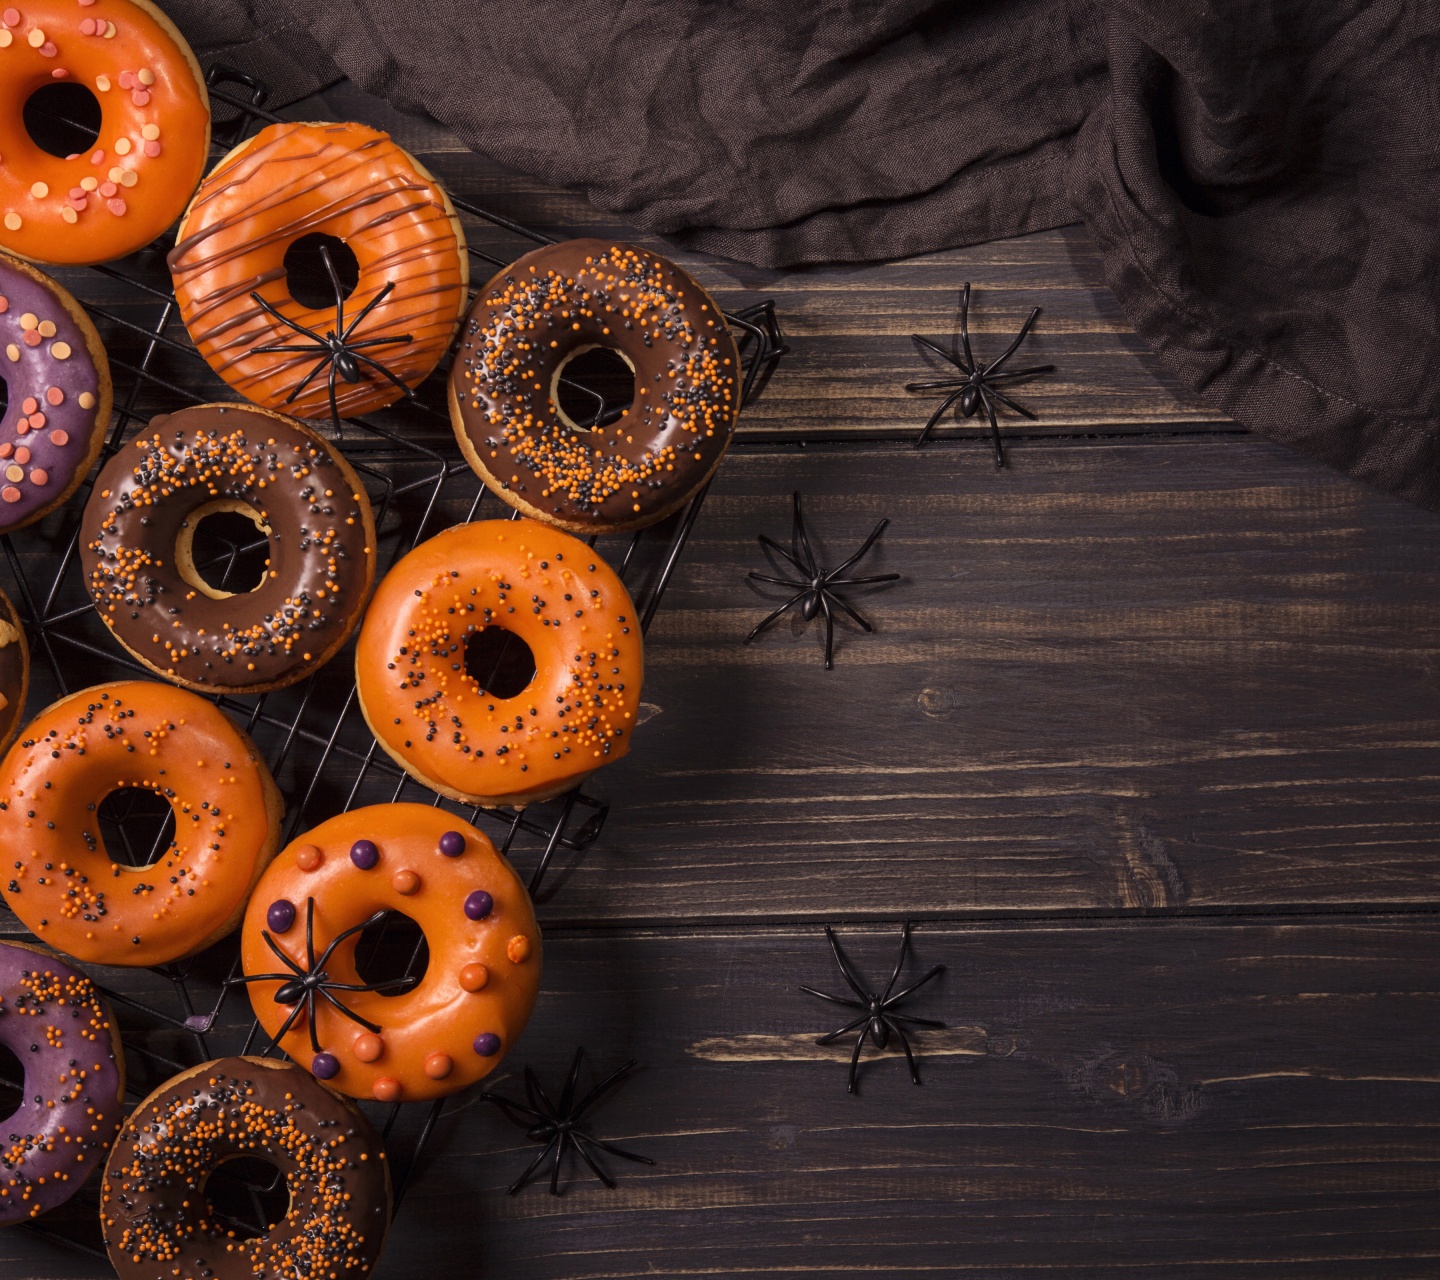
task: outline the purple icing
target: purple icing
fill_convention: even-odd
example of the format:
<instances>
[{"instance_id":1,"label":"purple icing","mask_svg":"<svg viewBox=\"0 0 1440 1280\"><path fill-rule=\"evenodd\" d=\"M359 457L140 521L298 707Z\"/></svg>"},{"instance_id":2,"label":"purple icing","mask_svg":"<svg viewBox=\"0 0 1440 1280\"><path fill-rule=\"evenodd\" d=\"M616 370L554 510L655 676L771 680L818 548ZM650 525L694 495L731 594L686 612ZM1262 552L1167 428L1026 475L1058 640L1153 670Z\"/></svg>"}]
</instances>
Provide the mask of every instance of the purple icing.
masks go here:
<instances>
[{"instance_id":1,"label":"purple icing","mask_svg":"<svg viewBox=\"0 0 1440 1280\"><path fill-rule=\"evenodd\" d=\"M82 331L55 295L14 266L0 258L0 296L6 304L0 315L0 376L7 385L8 404L0 428L0 520L0 532L8 531L54 501L72 480L76 469L86 462L93 431L105 429L109 423L96 423L96 404L82 409L78 398L84 393L98 400L100 380ZM22 318L28 315L55 325L55 333L34 346L26 345ZM32 430L22 410L27 399L38 401L36 412L44 415L45 423ZM47 390L58 387L64 398L59 406L48 403ZM66 343L71 353L63 361L52 354L56 343ZM28 449L31 457L22 464L16 458L17 449ZM48 476L44 484L30 478L37 469ZM58 445L53 434L58 431L67 442ZM19 466L19 481L9 472Z\"/></svg>"},{"instance_id":2,"label":"purple icing","mask_svg":"<svg viewBox=\"0 0 1440 1280\"><path fill-rule=\"evenodd\" d=\"M439 852L448 857L458 857L464 852L466 844L464 836L456 831L446 831L439 839Z\"/></svg>"},{"instance_id":3,"label":"purple icing","mask_svg":"<svg viewBox=\"0 0 1440 1280\"><path fill-rule=\"evenodd\" d=\"M104 1031L92 1040L101 1024L109 1025L109 1016L89 979L61 961L26 947L0 942L0 1043L10 1049L25 1067L23 1100L18 1110L5 1119L0 1141L7 1138L5 1180L18 1179L0 1201L0 1227L62 1205L80 1188L91 1168L101 1161L123 1118L119 1073L112 1040Z\"/></svg>"},{"instance_id":4,"label":"purple icing","mask_svg":"<svg viewBox=\"0 0 1440 1280\"><path fill-rule=\"evenodd\" d=\"M379 859L379 850L373 842L367 839L362 839L354 842L350 850L350 859L355 866L362 870L369 870L375 867Z\"/></svg>"},{"instance_id":5,"label":"purple icing","mask_svg":"<svg viewBox=\"0 0 1440 1280\"><path fill-rule=\"evenodd\" d=\"M476 921L482 920L490 915L494 905L492 896L484 890L476 890L468 895L464 903L464 913L470 919Z\"/></svg>"},{"instance_id":6,"label":"purple icing","mask_svg":"<svg viewBox=\"0 0 1440 1280\"><path fill-rule=\"evenodd\" d=\"M501 1049L501 1041L499 1036L490 1032L486 1032L477 1036L473 1043L474 1050L478 1055L486 1057L494 1056Z\"/></svg>"},{"instance_id":7,"label":"purple icing","mask_svg":"<svg viewBox=\"0 0 1440 1280\"><path fill-rule=\"evenodd\" d=\"M271 931L280 934L287 932L293 925L296 917L296 908L291 901L284 899L278 899L269 906L267 913L267 922Z\"/></svg>"},{"instance_id":8,"label":"purple icing","mask_svg":"<svg viewBox=\"0 0 1440 1280\"><path fill-rule=\"evenodd\" d=\"M340 1061L333 1055L325 1052L321 1052L313 1057L311 1069L314 1076L319 1079L326 1080L334 1078L340 1072Z\"/></svg>"}]
</instances>

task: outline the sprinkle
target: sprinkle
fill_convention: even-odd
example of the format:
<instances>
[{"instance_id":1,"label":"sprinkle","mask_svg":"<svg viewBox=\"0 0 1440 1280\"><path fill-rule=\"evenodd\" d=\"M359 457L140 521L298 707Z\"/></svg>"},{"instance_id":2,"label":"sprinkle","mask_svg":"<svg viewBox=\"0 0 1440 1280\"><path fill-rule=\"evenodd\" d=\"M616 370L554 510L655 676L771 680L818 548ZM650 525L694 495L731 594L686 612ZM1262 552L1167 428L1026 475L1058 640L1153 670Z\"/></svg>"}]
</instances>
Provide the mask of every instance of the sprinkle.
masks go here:
<instances>
[{"instance_id":1,"label":"sprinkle","mask_svg":"<svg viewBox=\"0 0 1440 1280\"><path fill-rule=\"evenodd\" d=\"M20 216L13 212L9 212L5 215L4 224L7 229L14 231L20 229L22 225L22 220Z\"/></svg>"},{"instance_id":2,"label":"sprinkle","mask_svg":"<svg viewBox=\"0 0 1440 1280\"><path fill-rule=\"evenodd\" d=\"M80 25L81 33L86 36L93 36L97 34L98 29L98 25L95 19L91 18L85 18Z\"/></svg>"},{"instance_id":3,"label":"sprinkle","mask_svg":"<svg viewBox=\"0 0 1440 1280\"><path fill-rule=\"evenodd\" d=\"M31 47L39 49L46 43L46 37L44 31L39 28L35 28L29 33L28 42Z\"/></svg>"},{"instance_id":4,"label":"sprinkle","mask_svg":"<svg viewBox=\"0 0 1440 1280\"><path fill-rule=\"evenodd\" d=\"M69 443L69 436L67 432L62 429L55 429L50 434L51 443L58 447L63 447Z\"/></svg>"},{"instance_id":5,"label":"sprinkle","mask_svg":"<svg viewBox=\"0 0 1440 1280\"><path fill-rule=\"evenodd\" d=\"M49 194L49 187L44 181L38 181L31 185L30 192L33 198L40 199L45 199Z\"/></svg>"},{"instance_id":6,"label":"sprinkle","mask_svg":"<svg viewBox=\"0 0 1440 1280\"><path fill-rule=\"evenodd\" d=\"M38 486L43 486L47 484L49 477L47 471L42 468L35 468L31 470L29 477L32 483Z\"/></svg>"},{"instance_id":7,"label":"sprinkle","mask_svg":"<svg viewBox=\"0 0 1440 1280\"><path fill-rule=\"evenodd\" d=\"M115 152L120 155L126 155L132 150L132 143L127 137L121 137L115 142L114 147ZM114 177L115 170L112 170L111 176Z\"/></svg>"},{"instance_id":8,"label":"sprinkle","mask_svg":"<svg viewBox=\"0 0 1440 1280\"><path fill-rule=\"evenodd\" d=\"M109 169L107 176L111 183L119 183L125 170L119 166L114 166ZM119 150L118 143L116 149ZM114 193L105 193L109 195Z\"/></svg>"},{"instance_id":9,"label":"sprinkle","mask_svg":"<svg viewBox=\"0 0 1440 1280\"><path fill-rule=\"evenodd\" d=\"M509 940L507 947L507 957L512 963L519 964L525 962L531 954L531 943L528 937L524 935L516 935Z\"/></svg>"},{"instance_id":10,"label":"sprinkle","mask_svg":"<svg viewBox=\"0 0 1440 1280\"><path fill-rule=\"evenodd\" d=\"M58 52L57 46L52 41L44 41L39 47L39 51L41 55L48 58L52 58L56 56Z\"/></svg>"},{"instance_id":11,"label":"sprinkle","mask_svg":"<svg viewBox=\"0 0 1440 1280\"><path fill-rule=\"evenodd\" d=\"M129 188L133 187L137 184L139 175L134 170L125 170L120 181L122 186Z\"/></svg>"},{"instance_id":12,"label":"sprinkle","mask_svg":"<svg viewBox=\"0 0 1440 1280\"><path fill-rule=\"evenodd\" d=\"M83 201L74 201L62 207L61 212L62 219L68 223L73 224L78 222L78 211L83 211L87 202Z\"/></svg>"},{"instance_id":13,"label":"sprinkle","mask_svg":"<svg viewBox=\"0 0 1440 1280\"><path fill-rule=\"evenodd\" d=\"M14 445L10 442L5 442L0 445L0 458L9 458L14 451Z\"/></svg>"},{"instance_id":14,"label":"sprinkle","mask_svg":"<svg viewBox=\"0 0 1440 1280\"><path fill-rule=\"evenodd\" d=\"M42 412L38 412L30 415L27 420L27 424L30 430L41 430L46 424L46 415Z\"/></svg>"},{"instance_id":15,"label":"sprinkle","mask_svg":"<svg viewBox=\"0 0 1440 1280\"><path fill-rule=\"evenodd\" d=\"M141 68L136 77L141 85L148 87L154 84L156 78L153 72L147 68Z\"/></svg>"},{"instance_id":16,"label":"sprinkle","mask_svg":"<svg viewBox=\"0 0 1440 1280\"><path fill-rule=\"evenodd\" d=\"M56 386L52 386L47 389L45 397L48 403L56 407L64 402L64 393L62 389Z\"/></svg>"},{"instance_id":17,"label":"sprinkle","mask_svg":"<svg viewBox=\"0 0 1440 1280\"><path fill-rule=\"evenodd\" d=\"M70 345L63 341L57 341L50 347L50 353L52 357L58 360L65 360L69 358L72 353ZM111 203L124 203L116 201Z\"/></svg>"},{"instance_id":18,"label":"sprinkle","mask_svg":"<svg viewBox=\"0 0 1440 1280\"><path fill-rule=\"evenodd\" d=\"M13 34L7 29L0 29L0 48L7 48L13 43Z\"/></svg>"},{"instance_id":19,"label":"sprinkle","mask_svg":"<svg viewBox=\"0 0 1440 1280\"><path fill-rule=\"evenodd\" d=\"M146 140L154 140L160 138L160 129L158 125L153 123L148 123L142 129L142 138Z\"/></svg>"},{"instance_id":20,"label":"sprinkle","mask_svg":"<svg viewBox=\"0 0 1440 1280\"><path fill-rule=\"evenodd\" d=\"M107 22L107 26L104 35L104 39L113 39L117 33L117 28L113 22Z\"/></svg>"},{"instance_id":21,"label":"sprinkle","mask_svg":"<svg viewBox=\"0 0 1440 1280\"><path fill-rule=\"evenodd\" d=\"M47 338L54 337L56 333L56 326L53 321L45 320L38 323L37 330L42 338Z\"/></svg>"},{"instance_id":22,"label":"sprinkle","mask_svg":"<svg viewBox=\"0 0 1440 1280\"><path fill-rule=\"evenodd\" d=\"M128 70L122 70L117 77L117 81L120 87L128 90L134 86L134 77L132 72Z\"/></svg>"},{"instance_id":23,"label":"sprinkle","mask_svg":"<svg viewBox=\"0 0 1440 1280\"><path fill-rule=\"evenodd\" d=\"M97 166L103 163L106 157L106 152L102 149L98 149L91 154L90 161L92 165Z\"/></svg>"},{"instance_id":24,"label":"sprinkle","mask_svg":"<svg viewBox=\"0 0 1440 1280\"><path fill-rule=\"evenodd\" d=\"M146 90L142 89L134 89L131 94L131 101L135 106L142 107L149 104L151 97L150 93Z\"/></svg>"},{"instance_id":25,"label":"sprinkle","mask_svg":"<svg viewBox=\"0 0 1440 1280\"><path fill-rule=\"evenodd\" d=\"M6 350L7 357L13 362L17 362L20 358L20 352L19 347L12 343L7 345Z\"/></svg>"},{"instance_id":26,"label":"sprinkle","mask_svg":"<svg viewBox=\"0 0 1440 1280\"><path fill-rule=\"evenodd\" d=\"M5 470L4 474L6 479L12 482L18 482L24 479L24 472L23 467L12 463Z\"/></svg>"},{"instance_id":27,"label":"sprinkle","mask_svg":"<svg viewBox=\"0 0 1440 1280\"><path fill-rule=\"evenodd\" d=\"M19 24L21 20L21 14L15 7L7 7L4 11L0 18L3 22L5 27L13 27Z\"/></svg>"},{"instance_id":28,"label":"sprinkle","mask_svg":"<svg viewBox=\"0 0 1440 1280\"><path fill-rule=\"evenodd\" d=\"M39 322L37 317L32 313L27 312L22 314L19 321L21 329L27 332L33 330L37 327Z\"/></svg>"},{"instance_id":29,"label":"sprinkle","mask_svg":"<svg viewBox=\"0 0 1440 1280\"><path fill-rule=\"evenodd\" d=\"M33 397L27 397L22 401L21 408L22 414L27 416L38 411L39 407L39 402L37 398Z\"/></svg>"},{"instance_id":30,"label":"sprinkle","mask_svg":"<svg viewBox=\"0 0 1440 1280\"><path fill-rule=\"evenodd\" d=\"M1 295L0 296L0 314L8 313L9 305L8 299Z\"/></svg>"},{"instance_id":31,"label":"sprinkle","mask_svg":"<svg viewBox=\"0 0 1440 1280\"><path fill-rule=\"evenodd\" d=\"M146 140L143 145L144 154L148 157L153 158L158 157L162 152L162 145L159 141L151 140Z\"/></svg>"},{"instance_id":32,"label":"sprinkle","mask_svg":"<svg viewBox=\"0 0 1440 1280\"><path fill-rule=\"evenodd\" d=\"M116 216L123 216L127 211L127 207L126 203L123 199L115 198L108 200L106 206L110 213Z\"/></svg>"},{"instance_id":33,"label":"sprinkle","mask_svg":"<svg viewBox=\"0 0 1440 1280\"><path fill-rule=\"evenodd\" d=\"M102 92L107 92L112 88L112 83L109 77L103 74L96 77L96 87Z\"/></svg>"},{"instance_id":34,"label":"sprinkle","mask_svg":"<svg viewBox=\"0 0 1440 1280\"><path fill-rule=\"evenodd\" d=\"M98 194L104 197L112 197L116 195L119 190L114 180L108 180L98 185Z\"/></svg>"},{"instance_id":35,"label":"sprinkle","mask_svg":"<svg viewBox=\"0 0 1440 1280\"><path fill-rule=\"evenodd\" d=\"M78 398L78 404L83 409L92 409L97 403L95 395L89 391L85 391L80 394Z\"/></svg>"},{"instance_id":36,"label":"sprinkle","mask_svg":"<svg viewBox=\"0 0 1440 1280\"><path fill-rule=\"evenodd\" d=\"M86 176L80 180L80 188L86 192L94 192L98 190L99 180L92 176Z\"/></svg>"},{"instance_id":37,"label":"sprinkle","mask_svg":"<svg viewBox=\"0 0 1440 1280\"><path fill-rule=\"evenodd\" d=\"M31 452L27 447L21 446L15 450L14 456L17 462L23 465L28 463L31 459Z\"/></svg>"},{"instance_id":38,"label":"sprinkle","mask_svg":"<svg viewBox=\"0 0 1440 1280\"><path fill-rule=\"evenodd\" d=\"M54 80L62 80L68 78L71 73L64 67L52 70L51 75Z\"/></svg>"},{"instance_id":39,"label":"sprinkle","mask_svg":"<svg viewBox=\"0 0 1440 1280\"><path fill-rule=\"evenodd\" d=\"M37 329L33 329L24 333L23 337L23 341L25 345L32 348L38 346L43 340Z\"/></svg>"},{"instance_id":40,"label":"sprinkle","mask_svg":"<svg viewBox=\"0 0 1440 1280\"><path fill-rule=\"evenodd\" d=\"M0 492L0 498L9 503L14 503L19 501L22 495L20 489L7 485Z\"/></svg>"}]
</instances>

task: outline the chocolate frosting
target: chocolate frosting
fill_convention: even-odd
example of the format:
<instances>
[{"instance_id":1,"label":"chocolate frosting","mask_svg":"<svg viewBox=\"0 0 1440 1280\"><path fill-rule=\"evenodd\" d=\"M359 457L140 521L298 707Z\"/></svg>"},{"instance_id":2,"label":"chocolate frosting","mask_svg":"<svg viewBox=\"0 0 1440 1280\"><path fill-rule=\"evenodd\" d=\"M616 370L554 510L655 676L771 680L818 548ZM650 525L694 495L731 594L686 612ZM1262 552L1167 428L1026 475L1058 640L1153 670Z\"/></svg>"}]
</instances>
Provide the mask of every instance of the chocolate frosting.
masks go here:
<instances>
[{"instance_id":1,"label":"chocolate frosting","mask_svg":"<svg viewBox=\"0 0 1440 1280\"><path fill-rule=\"evenodd\" d=\"M102 380L87 344L87 336L62 302L55 286L33 271L0 254L0 377L6 382L8 401L0 427L0 534L28 522L60 500L92 458L94 435L109 424L98 420Z\"/></svg>"},{"instance_id":2,"label":"chocolate frosting","mask_svg":"<svg viewBox=\"0 0 1440 1280\"><path fill-rule=\"evenodd\" d=\"M48 952L26 945L0 942L0 1040L25 1067L24 1091L19 1109L0 1122L0 1226L33 1218L67 1201L76 1192L107 1149L122 1120L123 1071L111 1018L92 981Z\"/></svg>"},{"instance_id":3,"label":"chocolate frosting","mask_svg":"<svg viewBox=\"0 0 1440 1280\"><path fill-rule=\"evenodd\" d=\"M323 662L347 637L359 618L373 578L374 534L369 504L353 473L324 441L291 419L245 406L205 405L156 419L105 466L95 485L82 522L81 555L89 589L102 618L125 647L152 668L184 684L207 689L249 690L291 682ZM227 505L251 510L267 529L270 545L267 577L253 592L223 595L185 576L176 553L206 513Z\"/></svg>"},{"instance_id":4,"label":"chocolate frosting","mask_svg":"<svg viewBox=\"0 0 1440 1280\"><path fill-rule=\"evenodd\" d=\"M213 1061L175 1078L137 1107L117 1141L106 1169L100 1219L111 1261L121 1280L151 1280L160 1275L236 1280L368 1275L379 1254L389 1220L389 1170L378 1137L360 1112L295 1066L254 1058L235 1057ZM271 1163L284 1174L291 1200L286 1215L261 1236L238 1240L213 1214L203 1191L207 1177L224 1160L242 1156Z\"/></svg>"},{"instance_id":5,"label":"chocolate frosting","mask_svg":"<svg viewBox=\"0 0 1440 1280\"><path fill-rule=\"evenodd\" d=\"M496 275L478 295L467 319L451 374L451 398L460 444L484 480L512 504L565 525L597 530L648 524L673 510L709 476L726 449L739 408L738 351L721 312L700 286L676 265L641 249L592 238L536 249ZM635 401L614 424L584 430L560 412L554 397L555 382L568 358L596 346L619 351L635 371Z\"/></svg>"}]
</instances>

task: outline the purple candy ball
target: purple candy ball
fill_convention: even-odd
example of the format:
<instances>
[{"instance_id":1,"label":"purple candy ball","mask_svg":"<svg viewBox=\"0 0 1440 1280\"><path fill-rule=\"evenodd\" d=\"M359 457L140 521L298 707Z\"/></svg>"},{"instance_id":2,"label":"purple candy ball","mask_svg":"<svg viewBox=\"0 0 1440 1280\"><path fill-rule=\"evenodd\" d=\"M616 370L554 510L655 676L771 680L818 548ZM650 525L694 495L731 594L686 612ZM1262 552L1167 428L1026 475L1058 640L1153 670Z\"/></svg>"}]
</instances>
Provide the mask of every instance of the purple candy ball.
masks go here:
<instances>
[{"instance_id":1,"label":"purple candy ball","mask_svg":"<svg viewBox=\"0 0 1440 1280\"><path fill-rule=\"evenodd\" d=\"M323 1052L316 1055L312 1060L312 1074L319 1079L328 1080L338 1075L340 1068L340 1062L334 1055Z\"/></svg>"},{"instance_id":2,"label":"purple candy ball","mask_svg":"<svg viewBox=\"0 0 1440 1280\"><path fill-rule=\"evenodd\" d=\"M492 896L484 890L476 890L468 895L464 903L464 912L469 919L476 921L483 920L491 914L494 905Z\"/></svg>"},{"instance_id":3,"label":"purple candy ball","mask_svg":"<svg viewBox=\"0 0 1440 1280\"><path fill-rule=\"evenodd\" d=\"M296 907L291 901L284 899L278 899L271 904L267 911L267 922L269 929L275 933L282 934L288 931L294 924L296 917Z\"/></svg>"},{"instance_id":4,"label":"purple candy ball","mask_svg":"<svg viewBox=\"0 0 1440 1280\"><path fill-rule=\"evenodd\" d=\"M350 857L353 864L361 870L369 870L375 867L379 858L379 851L377 847L372 841L365 839L355 841L350 850Z\"/></svg>"},{"instance_id":5,"label":"purple candy ball","mask_svg":"<svg viewBox=\"0 0 1440 1280\"><path fill-rule=\"evenodd\" d=\"M486 1057L494 1056L501 1049L501 1041L499 1036L490 1032L485 1032L476 1037L473 1043L474 1050L478 1055Z\"/></svg>"},{"instance_id":6,"label":"purple candy ball","mask_svg":"<svg viewBox=\"0 0 1440 1280\"><path fill-rule=\"evenodd\" d=\"M466 845L465 837L457 831L446 831L439 839L439 852L448 857L458 857L464 852Z\"/></svg>"}]
</instances>

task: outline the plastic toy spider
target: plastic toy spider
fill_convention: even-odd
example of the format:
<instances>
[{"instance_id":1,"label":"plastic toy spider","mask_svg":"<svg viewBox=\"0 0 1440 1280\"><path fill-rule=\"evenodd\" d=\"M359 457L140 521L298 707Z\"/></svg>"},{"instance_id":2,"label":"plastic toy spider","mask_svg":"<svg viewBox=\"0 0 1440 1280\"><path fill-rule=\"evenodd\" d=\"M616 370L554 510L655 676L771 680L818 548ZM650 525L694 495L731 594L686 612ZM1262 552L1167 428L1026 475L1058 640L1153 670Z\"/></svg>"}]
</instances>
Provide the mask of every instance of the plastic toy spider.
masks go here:
<instances>
[{"instance_id":1,"label":"plastic toy spider","mask_svg":"<svg viewBox=\"0 0 1440 1280\"><path fill-rule=\"evenodd\" d=\"M996 384L1000 382L1012 382L1053 372L1056 366L1050 364L1005 372L1003 367L1024 341L1041 311L1039 307L1033 308L1016 337L999 357L988 364L982 364L973 356L968 333L968 313L972 286L966 281L960 296L959 323L963 356L955 350L947 350L918 334L912 334L912 340L920 347L937 355L954 366L963 374L964 378L906 384L907 392L939 392L946 397L927 422L915 441L917 447L925 443L934 427L958 399L963 417L972 418L983 407L988 415L997 468L1003 468L1006 463L995 407L996 400L1029 420L1036 420L1036 415L1007 396Z\"/></svg>"},{"instance_id":2,"label":"plastic toy spider","mask_svg":"<svg viewBox=\"0 0 1440 1280\"><path fill-rule=\"evenodd\" d=\"M529 1183L549 1157L551 1163L550 1194L560 1195L559 1179L566 1148L573 1148L599 1180L612 1190L617 1183L594 1159L590 1149L598 1149L627 1160L652 1165L655 1161L592 1136L583 1127L586 1113L623 1080L636 1065L635 1061L628 1062L606 1077L576 1104L575 1093L579 1072L585 1055L583 1047L578 1048L557 1107L544 1091L531 1067L525 1066L524 1075L529 1106L490 1092L481 1093L480 1100L496 1104L510 1121L526 1129L526 1138L546 1144L516 1181L506 1191L513 1196Z\"/></svg>"},{"instance_id":3,"label":"plastic toy spider","mask_svg":"<svg viewBox=\"0 0 1440 1280\"><path fill-rule=\"evenodd\" d=\"M827 924L825 931L841 973L857 999L853 1000L825 993L803 985L800 990L817 998L849 1008L862 1010L861 1016L816 1040L816 1045L825 1045L859 1028L849 1067L848 1093L856 1093L858 1065L861 1050L868 1036L877 1049L885 1050L892 1034L897 1038L905 1054L913 1084L919 1086L921 1082L916 1062L909 1042L900 1024L905 1023L927 1028L944 1028L943 1022L893 1012L899 1004L944 971L944 964L936 965L920 979L898 992L892 993L906 959L912 925L908 921L903 925L900 951L894 971L883 993L878 995L868 990L864 981L844 954L832 929Z\"/></svg>"},{"instance_id":4,"label":"plastic toy spider","mask_svg":"<svg viewBox=\"0 0 1440 1280\"><path fill-rule=\"evenodd\" d=\"M328 392L332 418L338 430L341 421L336 396L337 376L353 385L361 381L361 364L378 372L396 386L407 398L413 396L412 389L377 360L364 353L365 349L412 342L411 334L368 337L357 340L352 336L367 317L394 289L394 282L387 283L347 325L344 310L345 292L327 249L322 245L319 252L333 287L336 313L335 326L323 336L283 314L254 291L250 298L269 315L296 333L311 340L306 343L269 345L253 348L249 354L274 353L296 353L312 355L317 362L286 398L285 403L291 404L321 372L328 369Z\"/></svg>"},{"instance_id":5,"label":"plastic toy spider","mask_svg":"<svg viewBox=\"0 0 1440 1280\"><path fill-rule=\"evenodd\" d=\"M799 573L801 581L751 571L747 576L752 580L795 589L797 594L769 614L746 636L744 643L748 644L789 610L799 603L802 617L808 621L823 612L826 627L825 668L833 669L834 608L842 610L868 633L873 631L872 625L837 593L838 588L873 585L898 580L900 573L857 578L844 577L869 551L889 523L888 519L881 519L857 552L832 571L819 567L805 529L800 492L793 493L794 517L792 532L792 549L788 551L766 535L757 535L761 546L781 557Z\"/></svg>"},{"instance_id":6,"label":"plastic toy spider","mask_svg":"<svg viewBox=\"0 0 1440 1280\"><path fill-rule=\"evenodd\" d=\"M331 981L325 967L337 947L346 939L381 921L387 913L383 910L337 935L316 959L313 932L314 899L306 899L306 964L303 968L281 950L267 931L261 930L261 938L289 971L248 975L230 979L228 985L261 981L277 981L281 983L272 997L276 1003L294 1007L270 1042L267 1052L280 1044L303 1012L306 1017L312 1049L318 1055L323 1053L318 1037L315 1014L317 996L324 999L342 1015L376 1034L383 1028L348 1009L332 992L371 992L415 985L414 977L403 977L372 984L345 984Z\"/></svg>"}]
</instances>

